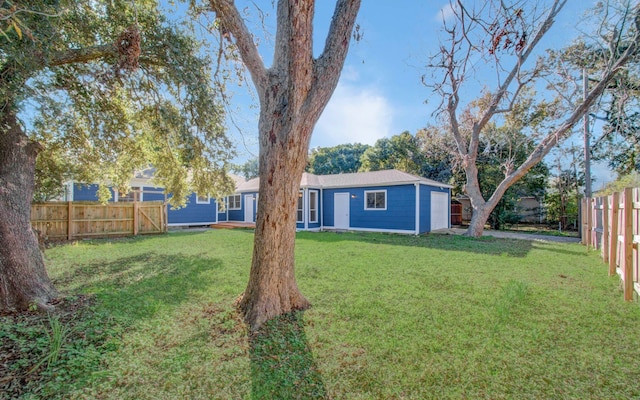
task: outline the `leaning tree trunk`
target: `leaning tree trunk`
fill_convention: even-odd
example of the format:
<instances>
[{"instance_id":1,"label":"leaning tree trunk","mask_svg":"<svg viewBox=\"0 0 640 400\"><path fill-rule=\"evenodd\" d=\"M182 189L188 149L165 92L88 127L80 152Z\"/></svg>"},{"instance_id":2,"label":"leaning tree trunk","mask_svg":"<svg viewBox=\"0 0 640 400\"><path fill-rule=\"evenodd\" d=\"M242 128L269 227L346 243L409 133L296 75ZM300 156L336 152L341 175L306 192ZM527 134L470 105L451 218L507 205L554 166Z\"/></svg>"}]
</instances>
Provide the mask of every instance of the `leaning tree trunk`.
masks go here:
<instances>
[{"instance_id":1,"label":"leaning tree trunk","mask_svg":"<svg viewBox=\"0 0 640 400\"><path fill-rule=\"evenodd\" d=\"M29 140L22 130L13 112L5 110L0 121L0 310L25 310L32 306L42 309L50 309L50 302L58 295L46 272L42 255L30 223L31 203L34 185L35 161L41 145Z\"/></svg>"}]
</instances>

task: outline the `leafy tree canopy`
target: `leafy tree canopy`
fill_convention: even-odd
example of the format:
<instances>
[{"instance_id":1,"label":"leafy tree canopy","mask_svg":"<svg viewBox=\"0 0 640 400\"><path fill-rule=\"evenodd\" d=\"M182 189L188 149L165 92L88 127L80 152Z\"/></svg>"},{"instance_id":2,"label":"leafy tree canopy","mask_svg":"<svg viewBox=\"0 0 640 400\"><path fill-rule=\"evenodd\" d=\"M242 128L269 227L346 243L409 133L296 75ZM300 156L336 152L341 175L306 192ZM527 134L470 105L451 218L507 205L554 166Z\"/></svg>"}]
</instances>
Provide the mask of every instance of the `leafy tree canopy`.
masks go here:
<instances>
[{"instance_id":1,"label":"leafy tree canopy","mask_svg":"<svg viewBox=\"0 0 640 400\"><path fill-rule=\"evenodd\" d=\"M71 175L77 180L117 186L122 191L127 191L133 171L152 165L156 168L155 182L173 193L172 202L183 205L185 197L192 190L220 197L233 188L224 171L233 152L223 126L223 111L210 84L210 61L201 50L200 43L184 28L180 29L165 18L154 0L116 1L99 0L88 2L40 0L21 3L2 2L3 24L0 39L0 99L3 112L18 112L30 137L45 146L38 161L40 196L47 197L52 188Z\"/></svg>"},{"instance_id":2,"label":"leafy tree canopy","mask_svg":"<svg viewBox=\"0 0 640 400\"><path fill-rule=\"evenodd\" d=\"M357 143L351 144L343 144L332 147L327 147L323 148L319 147L311 150L306 171L312 173L320 175L347 173L353 173L358 171L361 167L361 157L367 150L371 148L369 145Z\"/></svg>"}]
</instances>

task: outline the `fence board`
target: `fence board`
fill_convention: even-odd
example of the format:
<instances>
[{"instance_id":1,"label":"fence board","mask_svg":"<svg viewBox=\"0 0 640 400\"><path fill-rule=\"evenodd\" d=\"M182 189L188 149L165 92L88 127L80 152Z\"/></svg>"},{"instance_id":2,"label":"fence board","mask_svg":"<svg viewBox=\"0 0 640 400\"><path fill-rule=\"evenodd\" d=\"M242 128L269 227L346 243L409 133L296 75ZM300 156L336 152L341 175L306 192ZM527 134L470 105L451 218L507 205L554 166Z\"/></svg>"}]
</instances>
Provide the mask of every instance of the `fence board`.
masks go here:
<instances>
[{"instance_id":1,"label":"fence board","mask_svg":"<svg viewBox=\"0 0 640 400\"><path fill-rule=\"evenodd\" d=\"M623 282L624 299L631 302L640 292L640 257L639 253L640 233L640 188L629 188L620 193L615 193L610 196L594 198L583 199L582 205L583 229L583 244L600 250L604 262L608 264L609 275L618 274Z\"/></svg>"},{"instance_id":2,"label":"fence board","mask_svg":"<svg viewBox=\"0 0 640 400\"><path fill-rule=\"evenodd\" d=\"M104 204L92 202L67 202L33 203L31 209L31 223L33 228L38 230L46 238L50 240L70 240L88 237L92 238L144 234L163 233L167 231L166 216L166 204L160 200L151 202L144 202L110 203Z\"/></svg>"}]
</instances>

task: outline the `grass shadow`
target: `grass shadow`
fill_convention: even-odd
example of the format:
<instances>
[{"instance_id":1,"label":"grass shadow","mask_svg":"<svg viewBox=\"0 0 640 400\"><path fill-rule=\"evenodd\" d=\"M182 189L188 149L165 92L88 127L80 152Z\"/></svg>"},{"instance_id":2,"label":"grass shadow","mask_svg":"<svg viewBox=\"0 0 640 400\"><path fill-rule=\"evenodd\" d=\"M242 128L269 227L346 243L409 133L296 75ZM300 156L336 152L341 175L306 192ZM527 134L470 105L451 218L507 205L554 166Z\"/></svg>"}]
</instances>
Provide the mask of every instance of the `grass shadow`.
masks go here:
<instances>
[{"instance_id":1,"label":"grass shadow","mask_svg":"<svg viewBox=\"0 0 640 400\"><path fill-rule=\"evenodd\" d=\"M75 293L92 293L97 295L101 303L113 316L136 320L153 316L155 312L167 306L176 306L188 299L191 293L205 289L212 283L200 276L208 270L222 268L223 264L221 260L206 257L180 254L170 255L146 252L138 255L117 258L110 262L98 261L90 261L77 266L55 280L55 284L67 291Z\"/></svg>"},{"instance_id":2,"label":"grass shadow","mask_svg":"<svg viewBox=\"0 0 640 400\"><path fill-rule=\"evenodd\" d=\"M303 312L294 312L272 319L250 338L250 351L252 386L252 399L323 399L328 398L323 380L312 355L304 329Z\"/></svg>"},{"instance_id":3,"label":"grass shadow","mask_svg":"<svg viewBox=\"0 0 640 400\"><path fill-rule=\"evenodd\" d=\"M354 232L298 232L298 239L322 241L326 243L351 241L374 244L431 248L444 251L469 252L487 255L508 255L512 257L524 257L534 248L533 241L512 239L505 239L486 236L475 238L457 235L428 234L419 236L388 233Z\"/></svg>"}]
</instances>

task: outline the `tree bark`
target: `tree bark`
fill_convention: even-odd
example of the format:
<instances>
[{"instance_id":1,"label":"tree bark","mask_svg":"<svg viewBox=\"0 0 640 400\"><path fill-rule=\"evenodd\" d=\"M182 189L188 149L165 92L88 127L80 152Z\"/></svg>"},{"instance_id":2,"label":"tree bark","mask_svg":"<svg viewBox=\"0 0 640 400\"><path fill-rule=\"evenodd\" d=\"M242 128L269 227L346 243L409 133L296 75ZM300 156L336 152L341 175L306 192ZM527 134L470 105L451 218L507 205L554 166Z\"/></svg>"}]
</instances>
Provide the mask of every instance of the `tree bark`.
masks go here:
<instances>
[{"instance_id":1,"label":"tree bark","mask_svg":"<svg viewBox=\"0 0 640 400\"><path fill-rule=\"evenodd\" d=\"M260 122L260 183L252 264L249 281L240 305L246 321L255 330L268 320L281 314L309 308L311 303L301 294L296 282L294 254L296 227L296 209L301 177L306 163L306 151L314 122L288 116L290 118L279 118L278 102L267 101L262 107ZM297 140L279 140L279 138L296 138Z\"/></svg>"},{"instance_id":2,"label":"tree bark","mask_svg":"<svg viewBox=\"0 0 640 400\"><path fill-rule=\"evenodd\" d=\"M39 144L28 140L9 105L5 108L0 121L0 310L25 310L33 306L39 309L50 309L52 300L56 298L57 293L46 271L42 254L30 223L31 203L34 185L35 160L41 148Z\"/></svg>"}]
</instances>

